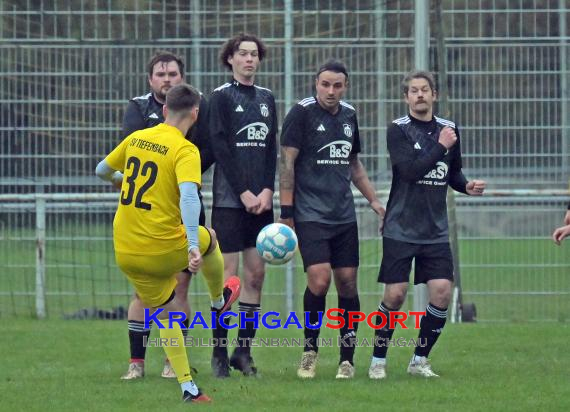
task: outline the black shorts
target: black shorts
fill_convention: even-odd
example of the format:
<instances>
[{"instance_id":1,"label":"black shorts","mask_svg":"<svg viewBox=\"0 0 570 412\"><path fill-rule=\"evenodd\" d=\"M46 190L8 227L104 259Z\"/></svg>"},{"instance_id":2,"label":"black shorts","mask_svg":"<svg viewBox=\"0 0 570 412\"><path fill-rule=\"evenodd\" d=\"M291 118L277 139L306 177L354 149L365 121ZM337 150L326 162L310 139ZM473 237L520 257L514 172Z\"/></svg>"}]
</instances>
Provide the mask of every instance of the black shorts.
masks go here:
<instances>
[{"instance_id":1,"label":"black shorts","mask_svg":"<svg viewBox=\"0 0 570 412\"><path fill-rule=\"evenodd\" d=\"M315 222L295 222L295 230L298 238L300 251L303 261L305 271L311 265L322 263L330 263L332 268L351 267L359 267L359 249L358 230L357 223L353 222L344 224L327 224Z\"/></svg>"},{"instance_id":2,"label":"black shorts","mask_svg":"<svg viewBox=\"0 0 570 412\"><path fill-rule=\"evenodd\" d=\"M428 280L437 279L448 279L453 281L453 259L449 243L425 244L421 244L404 242L384 237L383 240L383 255L378 278L378 282L389 284L395 283L408 282L411 269L412 260L415 260L415 267L414 284L427 283Z\"/></svg>"},{"instance_id":3,"label":"black shorts","mask_svg":"<svg viewBox=\"0 0 570 412\"><path fill-rule=\"evenodd\" d=\"M215 230L222 253L230 253L239 252L256 246L256 241L258 234L262 228L269 224L273 223L274 219L272 210L267 211L259 215L250 214L244 209L214 207L212 213L212 228Z\"/></svg>"}]
</instances>

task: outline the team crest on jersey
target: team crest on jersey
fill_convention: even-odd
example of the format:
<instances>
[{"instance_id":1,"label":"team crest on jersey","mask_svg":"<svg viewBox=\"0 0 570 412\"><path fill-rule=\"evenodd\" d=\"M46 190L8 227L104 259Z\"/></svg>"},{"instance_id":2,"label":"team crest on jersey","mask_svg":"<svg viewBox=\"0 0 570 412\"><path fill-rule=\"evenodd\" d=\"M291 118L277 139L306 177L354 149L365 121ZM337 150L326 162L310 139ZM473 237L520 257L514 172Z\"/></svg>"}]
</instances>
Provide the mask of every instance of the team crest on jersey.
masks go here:
<instances>
[{"instance_id":1,"label":"team crest on jersey","mask_svg":"<svg viewBox=\"0 0 570 412\"><path fill-rule=\"evenodd\" d=\"M262 116L267 117L269 116L269 110L267 104L260 104L260 109Z\"/></svg>"},{"instance_id":2,"label":"team crest on jersey","mask_svg":"<svg viewBox=\"0 0 570 412\"><path fill-rule=\"evenodd\" d=\"M344 132L344 133L347 137L351 137L353 133L352 130L351 126L348 124L343 124Z\"/></svg>"}]
</instances>

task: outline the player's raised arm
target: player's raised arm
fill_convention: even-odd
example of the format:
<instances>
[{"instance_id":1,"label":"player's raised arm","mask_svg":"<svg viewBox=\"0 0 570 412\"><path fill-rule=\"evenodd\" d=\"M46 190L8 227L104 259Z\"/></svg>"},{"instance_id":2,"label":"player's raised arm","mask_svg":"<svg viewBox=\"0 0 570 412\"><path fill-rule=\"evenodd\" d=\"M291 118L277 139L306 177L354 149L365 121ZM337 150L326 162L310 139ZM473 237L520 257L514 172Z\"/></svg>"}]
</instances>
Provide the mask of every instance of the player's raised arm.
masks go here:
<instances>
[{"instance_id":1,"label":"player's raised arm","mask_svg":"<svg viewBox=\"0 0 570 412\"><path fill-rule=\"evenodd\" d=\"M388 127L387 134L387 144L391 162L394 167L402 178L408 181L416 181L420 179L434 167L438 161L444 157L447 147L439 142L428 149L424 150L418 149L414 142L406 138L400 127L393 123Z\"/></svg>"}]
</instances>

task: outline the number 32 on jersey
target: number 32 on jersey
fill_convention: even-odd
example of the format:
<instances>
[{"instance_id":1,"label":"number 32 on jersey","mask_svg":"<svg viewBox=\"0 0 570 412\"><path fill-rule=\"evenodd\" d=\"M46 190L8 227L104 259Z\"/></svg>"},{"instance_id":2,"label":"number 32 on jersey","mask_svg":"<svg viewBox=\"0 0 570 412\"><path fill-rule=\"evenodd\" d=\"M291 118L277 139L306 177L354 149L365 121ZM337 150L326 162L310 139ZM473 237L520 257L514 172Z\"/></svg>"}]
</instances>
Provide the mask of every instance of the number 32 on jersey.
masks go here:
<instances>
[{"instance_id":1,"label":"number 32 on jersey","mask_svg":"<svg viewBox=\"0 0 570 412\"><path fill-rule=\"evenodd\" d=\"M143 194L155 183L158 172L158 167L156 163L152 161L148 161L141 165L141 161L136 157L132 156L126 161L125 174L132 169L132 173L126 178L126 182L128 185L127 191L123 190L122 189L120 201L122 205L130 205L133 201L134 197L134 207L146 210L152 210L152 205L143 201ZM136 180L139 175L146 178L138 189L136 185Z\"/></svg>"}]
</instances>

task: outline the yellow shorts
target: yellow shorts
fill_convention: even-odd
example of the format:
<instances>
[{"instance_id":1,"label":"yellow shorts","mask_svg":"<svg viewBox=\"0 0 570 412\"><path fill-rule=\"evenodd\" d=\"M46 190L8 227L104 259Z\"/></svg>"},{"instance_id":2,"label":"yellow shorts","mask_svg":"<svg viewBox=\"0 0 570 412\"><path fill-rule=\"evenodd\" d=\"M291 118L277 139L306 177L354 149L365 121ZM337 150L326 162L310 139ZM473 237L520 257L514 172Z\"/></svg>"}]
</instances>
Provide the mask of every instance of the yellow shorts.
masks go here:
<instances>
[{"instance_id":1,"label":"yellow shorts","mask_svg":"<svg viewBox=\"0 0 570 412\"><path fill-rule=\"evenodd\" d=\"M141 300L148 307L157 307L162 305L170 298L177 284L176 275L183 270L188 267L188 253L187 248L184 248L160 255L136 255L116 252L116 261L119 267L127 277ZM209 232L204 226L199 226L198 234L199 238L200 251L203 256L211 244L211 237Z\"/></svg>"}]
</instances>

